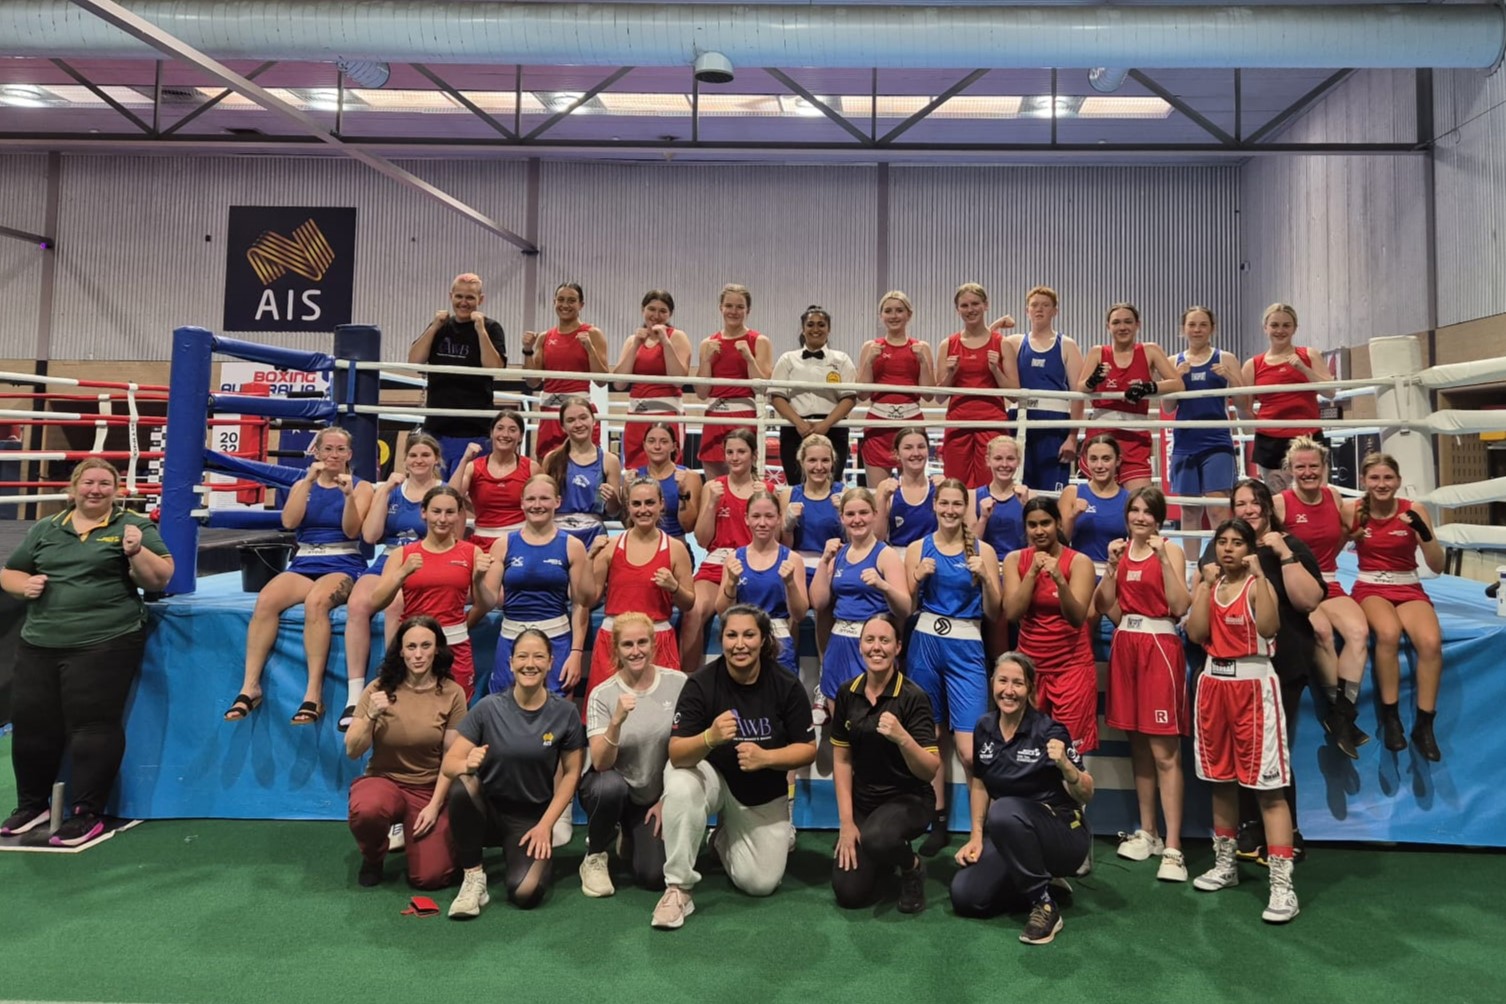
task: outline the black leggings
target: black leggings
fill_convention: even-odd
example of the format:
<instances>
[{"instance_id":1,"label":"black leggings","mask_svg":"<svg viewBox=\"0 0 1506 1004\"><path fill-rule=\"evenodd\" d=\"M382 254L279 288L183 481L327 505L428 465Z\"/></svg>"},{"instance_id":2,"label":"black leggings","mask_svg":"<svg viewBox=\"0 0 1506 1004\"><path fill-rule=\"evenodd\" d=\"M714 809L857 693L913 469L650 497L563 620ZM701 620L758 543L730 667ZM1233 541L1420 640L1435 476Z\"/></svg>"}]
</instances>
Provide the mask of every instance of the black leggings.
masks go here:
<instances>
[{"instance_id":1,"label":"black leggings","mask_svg":"<svg viewBox=\"0 0 1506 1004\"><path fill-rule=\"evenodd\" d=\"M1297 678L1281 677L1280 682L1281 695L1289 757L1292 746L1293 728L1299 717L1298 710L1300 699L1308 684L1306 676ZM1241 821L1253 821L1260 827L1262 816L1255 790L1239 786L1239 817ZM1295 771L1293 771L1291 784L1281 790L1288 804L1294 830L1298 824Z\"/></svg>"},{"instance_id":2,"label":"black leggings","mask_svg":"<svg viewBox=\"0 0 1506 1004\"><path fill-rule=\"evenodd\" d=\"M956 872L949 893L957 916L987 917L1032 904L1053 877L1074 875L1087 856L1091 838L1079 812L1066 819L1042 803L1016 796L994 799L986 817L984 846L978 861Z\"/></svg>"},{"instance_id":3,"label":"black leggings","mask_svg":"<svg viewBox=\"0 0 1506 1004\"><path fill-rule=\"evenodd\" d=\"M44 648L22 641L18 644L14 672L13 710L14 732L12 759L20 808L41 809L49 804L52 786L58 777L65 751L72 753L72 803L88 812L102 813L119 770L125 749L123 714L129 691L141 667L145 641L144 628L90 646L78 648Z\"/></svg>"},{"instance_id":4,"label":"black leggings","mask_svg":"<svg viewBox=\"0 0 1506 1004\"><path fill-rule=\"evenodd\" d=\"M834 860L831 881L837 904L844 908L861 908L874 903L879 878L892 874L896 868L904 869L913 866L915 856L910 842L922 834L935 815L932 799L913 795L905 795L880 805L865 814L855 808L854 816L859 832L856 868L849 871L841 869Z\"/></svg>"},{"instance_id":5,"label":"black leggings","mask_svg":"<svg viewBox=\"0 0 1506 1004\"><path fill-rule=\"evenodd\" d=\"M579 799L588 817L587 853L605 852L611 847L619 826L623 834L625 858L630 862L635 883L644 889L661 890L665 885L664 872L666 854L662 836L656 836L646 814L652 806L633 803L627 780L616 770L598 771L592 768L583 775L579 790Z\"/></svg>"},{"instance_id":6,"label":"black leggings","mask_svg":"<svg viewBox=\"0 0 1506 1004\"><path fill-rule=\"evenodd\" d=\"M505 886L509 900L521 909L532 909L543 900L552 879L551 859L535 860L519 843L522 837L540 822L548 806L495 800L483 794L478 783L474 795L465 777L452 784L448 798L448 811L457 864L464 869L481 866L483 847L501 845L505 855Z\"/></svg>"}]
</instances>

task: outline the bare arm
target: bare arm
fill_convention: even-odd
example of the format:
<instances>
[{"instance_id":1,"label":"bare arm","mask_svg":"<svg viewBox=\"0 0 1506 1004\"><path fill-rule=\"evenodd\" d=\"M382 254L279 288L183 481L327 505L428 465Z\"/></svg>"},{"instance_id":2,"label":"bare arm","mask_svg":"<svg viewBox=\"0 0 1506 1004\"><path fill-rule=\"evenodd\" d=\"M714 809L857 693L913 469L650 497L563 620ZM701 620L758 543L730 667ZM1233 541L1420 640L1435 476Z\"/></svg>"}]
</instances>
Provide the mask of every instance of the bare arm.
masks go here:
<instances>
[{"instance_id":1,"label":"bare arm","mask_svg":"<svg viewBox=\"0 0 1506 1004\"><path fill-rule=\"evenodd\" d=\"M698 518L701 506L701 497L704 483L701 475L694 471L687 470L677 475L680 480L679 502L679 520L682 527L689 526L694 527Z\"/></svg>"},{"instance_id":2,"label":"bare arm","mask_svg":"<svg viewBox=\"0 0 1506 1004\"><path fill-rule=\"evenodd\" d=\"M695 595L691 559L687 547L681 541L670 539L671 568L677 587L672 599L674 604L683 612L688 612L694 607Z\"/></svg>"},{"instance_id":3,"label":"bare arm","mask_svg":"<svg viewBox=\"0 0 1506 1004\"><path fill-rule=\"evenodd\" d=\"M345 536L352 540L360 540L365 519L371 505L372 488L369 482L358 483L346 494L342 511L342 530Z\"/></svg>"},{"instance_id":4,"label":"bare arm","mask_svg":"<svg viewBox=\"0 0 1506 1004\"><path fill-rule=\"evenodd\" d=\"M1033 595L1035 581L1037 573L1033 562L1027 566L1028 570L1023 576L1019 570L1018 551L1005 556L1003 571L1004 585L1002 603L1002 614L1008 621L1017 621L1021 619L1028 608Z\"/></svg>"},{"instance_id":5,"label":"bare arm","mask_svg":"<svg viewBox=\"0 0 1506 1004\"><path fill-rule=\"evenodd\" d=\"M1156 384L1156 394L1166 394L1185 390L1184 381L1161 347L1152 343L1146 343L1148 361L1154 374L1160 377Z\"/></svg>"},{"instance_id":6,"label":"bare arm","mask_svg":"<svg viewBox=\"0 0 1506 1004\"><path fill-rule=\"evenodd\" d=\"M1167 541L1159 555L1163 576L1164 590L1172 619L1180 619L1187 613L1191 603L1191 596L1186 583L1186 559L1182 548L1174 542Z\"/></svg>"},{"instance_id":7,"label":"bare arm","mask_svg":"<svg viewBox=\"0 0 1506 1004\"><path fill-rule=\"evenodd\" d=\"M296 530L301 524L304 518L313 481L317 477L316 466L321 470L323 465L316 461L310 464L308 475L291 486L281 516L282 527L287 530Z\"/></svg>"},{"instance_id":8,"label":"bare arm","mask_svg":"<svg viewBox=\"0 0 1506 1004\"><path fill-rule=\"evenodd\" d=\"M401 481L395 482L389 479L380 483L374 488L371 503L361 529L361 537L367 543L373 545L379 544L386 537L386 519L390 495L395 490L401 491Z\"/></svg>"},{"instance_id":9,"label":"bare arm","mask_svg":"<svg viewBox=\"0 0 1506 1004\"><path fill-rule=\"evenodd\" d=\"M449 311L440 311L410 347L407 360L411 364L424 364L428 363L432 350L434 338L442 326L448 321Z\"/></svg>"},{"instance_id":10,"label":"bare arm","mask_svg":"<svg viewBox=\"0 0 1506 1004\"><path fill-rule=\"evenodd\" d=\"M860 353L856 380L857 384L870 384L874 382L873 375L873 358L876 353L875 341L865 342ZM861 391L858 395L859 399L866 401L871 400L872 396L871 392Z\"/></svg>"},{"instance_id":11,"label":"bare arm","mask_svg":"<svg viewBox=\"0 0 1506 1004\"><path fill-rule=\"evenodd\" d=\"M1205 645L1210 638L1211 598L1212 588L1205 576L1200 576L1192 595L1191 605L1185 625L1185 630L1189 639L1196 644Z\"/></svg>"},{"instance_id":12,"label":"bare arm","mask_svg":"<svg viewBox=\"0 0 1506 1004\"><path fill-rule=\"evenodd\" d=\"M983 605L985 617L996 620L1002 609L1002 600L1001 577L997 555L992 545L985 541L978 541L977 545L983 568L981 587L983 595Z\"/></svg>"},{"instance_id":13,"label":"bare arm","mask_svg":"<svg viewBox=\"0 0 1506 1004\"><path fill-rule=\"evenodd\" d=\"M1050 568L1057 580L1061 608L1064 618L1074 627L1082 627L1092 610L1092 597L1095 586L1093 562L1086 555L1076 554L1069 567L1070 582L1059 578L1059 572L1054 563Z\"/></svg>"}]
</instances>

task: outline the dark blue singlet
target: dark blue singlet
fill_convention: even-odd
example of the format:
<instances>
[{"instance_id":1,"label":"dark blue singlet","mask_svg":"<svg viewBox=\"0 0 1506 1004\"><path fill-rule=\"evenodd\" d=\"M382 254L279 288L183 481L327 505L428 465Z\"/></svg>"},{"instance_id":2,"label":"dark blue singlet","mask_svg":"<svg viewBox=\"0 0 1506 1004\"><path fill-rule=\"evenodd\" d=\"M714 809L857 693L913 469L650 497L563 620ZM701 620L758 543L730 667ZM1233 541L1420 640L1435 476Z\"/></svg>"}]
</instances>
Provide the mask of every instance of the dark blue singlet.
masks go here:
<instances>
[{"instance_id":1,"label":"dark blue singlet","mask_svg":"<svg viewBox=\"0 0 1506 1004\"><path fill-rule=\"evenodd\" d=\"M902 547L936 530L937 524L934 508L935 485L928 482L927 495L920 505L912 505L905 500L902 489L896 489L890 500L888 542L893 546Z\"/></svg>"}]
</instances>

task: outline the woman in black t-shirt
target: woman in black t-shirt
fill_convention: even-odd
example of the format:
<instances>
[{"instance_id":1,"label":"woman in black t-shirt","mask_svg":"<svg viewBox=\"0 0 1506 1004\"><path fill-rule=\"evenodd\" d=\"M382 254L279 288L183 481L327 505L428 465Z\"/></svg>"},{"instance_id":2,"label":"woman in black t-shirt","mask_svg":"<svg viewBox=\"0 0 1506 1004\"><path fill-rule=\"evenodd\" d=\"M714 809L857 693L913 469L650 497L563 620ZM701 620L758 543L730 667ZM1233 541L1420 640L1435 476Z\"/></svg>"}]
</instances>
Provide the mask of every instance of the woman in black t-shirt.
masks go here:
<instances>
[{"instance_id":1,"label":"woman in black t-shirt","mask_svg":"<svg viewBox=\"0 0 1506 1004\"><path fill-rule=\"evenodd\" d=\"M1270 581L1277 596L1280 624L1271 661L1280 682L1282 702L1289 747L1299 701L1315 659L1316 638L1308 615L1327 597L1318 560L1301 540L1287 533L1275 512L1272 492L1262 480L1249 478L1239 481L1230 493L1232 516L1248 523L1255 532L1263 575ZM1237 855L1244 860L1263 860L1265 838L1261 814L1253 791L1241 787ZM1298 824L1294 777L1293 784L1283 790L1293 819L1293 857L1300 862L1305 852ZM1211 540L1199 559L1200 574L1212 566L1216 575L1217 562Z\"/></svg>"},{"instance_id":2,"label":"woman in black t-shirt","mask_svg":"<svg viewBox=\"0 0 1506 1004\"><path fill-rule=\"evenodd\" d=\"M883 612L866 620L858 640L866 671L841 688L835 699L831 739L834 755L833 772L840 825L831 880L837 903L846 909L871 905L879 878L900 868L901 884L898 908L901 913L918 913L925 908L923 864L909 843L924 833L933 816L931 782L941 765L932 708L926 693L896 670L900 645L898 627L892 615Z\"/></svg>"},{"instance_id":3,"label":"woman in black t-shirt","mask_svg":"<svg viewBox=\"0 0 1506 1004\"><path fill-rule=\"evenodd\" d=\"M969 785L972 821L970 838L955 857L962 869L954 878L950 889L954 911L960 916L989 917L1015 905L1030 905L1030 916L1019 940L1028 944L1048 944L1062 928L1061 912L1050 893L1052 878L1075 874L1088 855L1091 838L1080 809L1093 797L1093 783L1064 726L1035 709L1036 669L1031 659L1017 652L1006 652L997 659L989 685L994 708L979 719L974 732L974 773Z\"/></svg>"}]
</instances>

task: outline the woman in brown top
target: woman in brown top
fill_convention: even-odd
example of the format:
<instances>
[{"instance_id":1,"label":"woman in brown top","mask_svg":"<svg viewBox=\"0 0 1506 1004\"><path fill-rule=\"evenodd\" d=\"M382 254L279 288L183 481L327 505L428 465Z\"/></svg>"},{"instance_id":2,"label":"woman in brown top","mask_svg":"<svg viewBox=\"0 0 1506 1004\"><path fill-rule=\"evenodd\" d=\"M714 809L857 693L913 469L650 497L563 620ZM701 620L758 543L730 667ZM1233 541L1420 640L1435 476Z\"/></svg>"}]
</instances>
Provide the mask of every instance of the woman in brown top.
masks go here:
<instances>
[{"instance_id":1,"label":"woman in brown top","mask_svg":"<svg viewBox=\"0 0 1506 1004\"><path fill-rule=\"evenodd\" d=\"M399 822L405 830L409 884L418 889L436 889L451 884L456 871L445 810L450 783L439 771L442 756L456 738L456 728L466 712L465 694L451 675L454 656L437 621L427 616L416 616L402 622L379 668L378 678L361 693L346 740L346 755L355 760L369 750L373 753L364 774L352 784L349 799L349 825L363 856L358 880L363 887L381 883L390 829Z\"/></svg>"}]
</instances>

